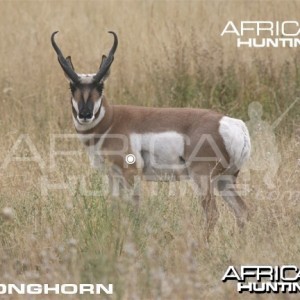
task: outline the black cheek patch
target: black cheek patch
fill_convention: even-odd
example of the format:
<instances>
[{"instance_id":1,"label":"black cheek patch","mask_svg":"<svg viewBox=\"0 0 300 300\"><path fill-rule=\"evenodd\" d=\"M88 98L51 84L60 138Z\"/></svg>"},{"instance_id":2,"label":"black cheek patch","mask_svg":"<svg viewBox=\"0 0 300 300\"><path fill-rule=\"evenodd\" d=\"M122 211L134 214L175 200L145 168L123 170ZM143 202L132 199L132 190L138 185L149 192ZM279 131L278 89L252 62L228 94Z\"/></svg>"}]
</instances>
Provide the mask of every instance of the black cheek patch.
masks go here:
<instances>
[{"instance_id":1,"label":"black cheek patch","mask_svg":"<svg viewBox=\"0 0 300 300\"><path fill-rule=\"evenodd\" d=\"M104 88L104 84L102 83L98 84L97 83L96 88L97 90L101 97Z\"/></svg>"},{"instance_id":2,"label":"black cheek patch","mask_svg":"<svg viewBox=\"0 0 300 300\"><path fill-rule=\"evenodd\" d=\"M74 95L74 94L76 90L76 86L74 84L70 83L70 89L72 94Z\"/></svg>"}]
</instances>

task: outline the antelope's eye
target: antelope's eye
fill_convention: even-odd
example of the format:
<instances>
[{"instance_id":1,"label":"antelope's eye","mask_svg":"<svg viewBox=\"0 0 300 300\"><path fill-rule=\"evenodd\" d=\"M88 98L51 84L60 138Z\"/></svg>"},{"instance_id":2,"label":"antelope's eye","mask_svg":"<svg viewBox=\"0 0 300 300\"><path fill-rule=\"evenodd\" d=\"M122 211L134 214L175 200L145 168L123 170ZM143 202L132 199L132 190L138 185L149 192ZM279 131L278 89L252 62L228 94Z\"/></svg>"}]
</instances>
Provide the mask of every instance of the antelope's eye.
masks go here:
<instances>
[{"instance_id":1,"label":"antelope's eye","mask_svg":"<svg viewBox=\"0 0 300 300\"><path fill-rule=\"evenodd\" d=\"M70 83L70 89L72 93L72 95L75 91L76 90L76 86L74 84Z\"/></svg>"}]
</instances>

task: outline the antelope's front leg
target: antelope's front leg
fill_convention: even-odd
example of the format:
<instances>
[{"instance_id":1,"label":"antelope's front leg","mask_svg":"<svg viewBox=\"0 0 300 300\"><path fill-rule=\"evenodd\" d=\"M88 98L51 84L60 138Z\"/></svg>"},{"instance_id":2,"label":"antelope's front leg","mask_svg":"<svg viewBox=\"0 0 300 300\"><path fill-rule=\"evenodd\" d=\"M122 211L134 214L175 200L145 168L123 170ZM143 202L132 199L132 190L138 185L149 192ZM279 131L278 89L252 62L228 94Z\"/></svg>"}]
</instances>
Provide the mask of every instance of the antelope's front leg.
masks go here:
<instances>
[{"instance_id":1,"label":"antelope's front leg","mask_svg":"<svg viewBox=\"0 0 300 300\"><path fill-rule=\"evenodd\" d=\"M109 176L110 180L110 186L112 193L112 197L119 197L121 194L121 192L127 192L134 201L135 206L137 207L139 206L140 192L140 182L141 178L139 170L133 166L129 166L126 168L121 169L121 167L113 166Z\"/></svg>"},{"instance_id":2,"label":"antelope's front leg","mask_svg":"<svg viewBox=\"0 0 300 300\"><path fill-rule=\"evenodd\" d=\"M129 168L123 170L124 183L124 187L130 194L134 202L135 208L139 208L140 195L141 191L141 175L138 169L133 167L129 167Z\"/></svg>"}]
</instances>

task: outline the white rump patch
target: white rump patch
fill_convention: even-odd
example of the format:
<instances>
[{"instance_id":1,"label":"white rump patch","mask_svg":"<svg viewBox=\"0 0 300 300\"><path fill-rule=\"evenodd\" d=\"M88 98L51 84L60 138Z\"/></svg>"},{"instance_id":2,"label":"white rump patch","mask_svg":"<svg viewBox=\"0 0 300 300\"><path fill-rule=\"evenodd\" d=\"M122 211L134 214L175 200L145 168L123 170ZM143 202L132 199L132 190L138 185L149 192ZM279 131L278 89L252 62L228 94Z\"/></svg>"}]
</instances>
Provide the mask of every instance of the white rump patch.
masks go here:
<instances>
[{"instance_id":1,"label":"white rump patch","mask_svg":"<svg viewBox=\"0 0 300 300\"><path fill-rule=\"evenodd\" d=\"M234 172L240 169L242 166L248 159L250 157L251 147L250 139L247 127L243 121L225 116L220 120L219 132L223 139L225 146L230 158L229 167L237 168Z\"/></svg>"}]
</instances>

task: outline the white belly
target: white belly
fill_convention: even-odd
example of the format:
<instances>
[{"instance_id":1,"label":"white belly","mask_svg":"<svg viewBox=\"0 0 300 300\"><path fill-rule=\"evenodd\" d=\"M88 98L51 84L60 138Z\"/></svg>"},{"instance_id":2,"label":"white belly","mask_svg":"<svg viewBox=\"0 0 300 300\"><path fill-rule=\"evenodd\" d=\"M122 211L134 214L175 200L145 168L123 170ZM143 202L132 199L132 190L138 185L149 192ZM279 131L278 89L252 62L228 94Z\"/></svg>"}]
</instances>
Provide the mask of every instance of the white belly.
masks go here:
<instances>
[{"instance_id":1,"label":"white belly","mask_svg":"<svg viewBox=\"0 0 300 300\"><path fill-rule=\"evenodd\" d=\"M149 180L152 180L150 176L158 176L163 178L165 176L169 177L175 175L175 176L187 173L186 172L185 163L183 159L184 153L184 138L181 134L171 131L170 132L137 134L135 133L130 135L130 142L132 151L137 159L137 166L143 169L144 175L147 175Z\"/></svg>"}]
</instances>

